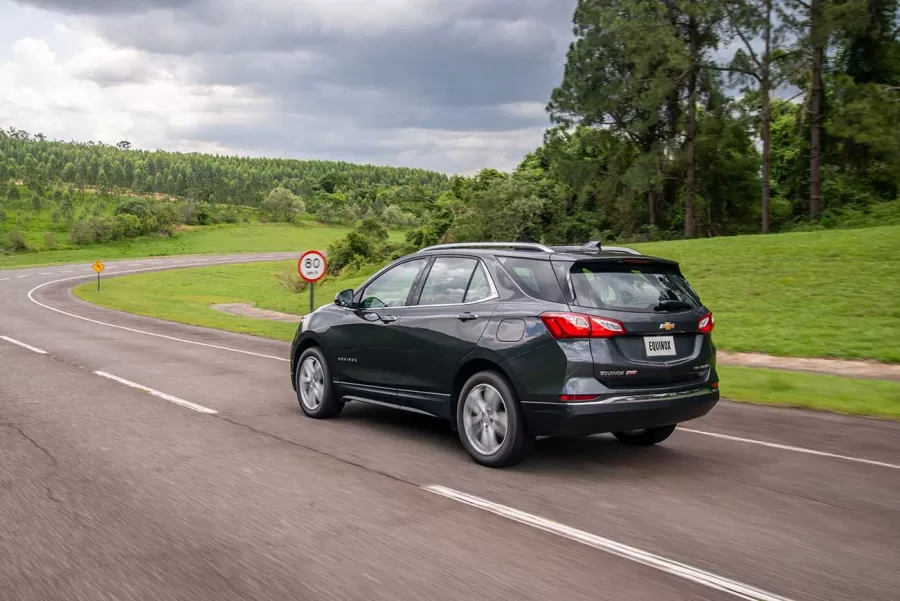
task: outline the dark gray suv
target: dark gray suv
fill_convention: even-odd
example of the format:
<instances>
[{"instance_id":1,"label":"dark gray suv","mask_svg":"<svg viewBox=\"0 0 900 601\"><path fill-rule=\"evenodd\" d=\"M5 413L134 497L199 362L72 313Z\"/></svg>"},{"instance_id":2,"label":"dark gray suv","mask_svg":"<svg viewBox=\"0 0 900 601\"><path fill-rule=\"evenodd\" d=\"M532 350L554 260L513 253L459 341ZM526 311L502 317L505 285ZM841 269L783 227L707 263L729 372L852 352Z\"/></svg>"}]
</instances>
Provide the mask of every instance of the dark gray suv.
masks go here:
<instances>
[{"instance_id":1,"label":"dark gray suv","mask_svg":"<svg viewBox=\"0 0 900 601\"><path fill-rule=\"evenodd\" d=\"M706 415L720 399L711 334L716 321L673 261L642 255L633 250L592 242L580 247L547 246L534 243L464 243L433 246L390 263L357 289L340 292L334 302L306 316L298 327L291 349L291 379L303 412L314 419L337 416L346 402L357 401L413 411L449 420L469 454L480 464L495 467L511 465L525 458L537 436L578 435L611 432L626 445L651 445L669 438L678 423Z\"/></svg>"}]
</instances>

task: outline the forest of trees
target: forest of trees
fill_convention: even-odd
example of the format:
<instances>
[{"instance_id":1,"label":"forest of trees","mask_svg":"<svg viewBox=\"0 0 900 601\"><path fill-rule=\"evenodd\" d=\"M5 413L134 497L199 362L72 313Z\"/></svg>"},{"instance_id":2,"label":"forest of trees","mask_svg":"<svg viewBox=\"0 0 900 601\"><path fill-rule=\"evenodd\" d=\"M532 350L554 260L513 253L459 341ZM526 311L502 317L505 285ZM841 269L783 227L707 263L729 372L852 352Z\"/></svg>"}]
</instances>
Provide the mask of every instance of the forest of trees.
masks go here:
<instances>
[{"instance_id":1,"label":"forest of trees","mask_svg":"<svg viewBox=\"0 0 900 601\"><path fill-rule=\"evenodd\" d=\"M546 106L551 121L543 142L510 174L488 168L471 177L452 176L417 169L378 167L337 162L233 157L134 150L126 140L117 144L57 142L13 128L0 132L0 206L19 194L12 183L20 179L34 197L76 198L87 187L104 194L127 192L177 198L181 202L253 206L278 220L305 212L324 222L351 223L373 218L388 226L417 227L409 233L410 245L474 239L512 239L570 243L594 239L655 239L759 233L900 220L900 12L894 0L579 0L574 16L574 36L561 78Z\"/></svg>"},{"instance_id":2,"label":"forest of trees","mask_svg":"<svg viewBox=\"0 0 900 601\"><path fill-rule=\"evenodd\" d=\"M553 92L547 108L554 125L547 131L544 144L526 158L512 175L486 171L469 180L454 182L434 218L418 235L422 243L439 239L514 238L573 243L595 238L648 239L742 234L900 220L900 14L896 0L579 0L574 17L574 35L560 84Z\"/></svg>"}]
</instances>

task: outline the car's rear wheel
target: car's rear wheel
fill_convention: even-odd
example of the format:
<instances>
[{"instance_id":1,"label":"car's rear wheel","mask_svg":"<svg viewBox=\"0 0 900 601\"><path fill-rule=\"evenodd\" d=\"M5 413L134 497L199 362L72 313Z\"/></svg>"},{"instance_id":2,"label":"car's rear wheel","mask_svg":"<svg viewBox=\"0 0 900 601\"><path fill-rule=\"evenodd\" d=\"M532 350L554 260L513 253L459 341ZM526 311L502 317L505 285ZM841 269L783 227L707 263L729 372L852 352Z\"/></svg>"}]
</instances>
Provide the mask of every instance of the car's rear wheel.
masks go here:
<instances>
[{"instance_id":1,"label":"car's rear wheel","mask_svg":"<svg viewBox=\"0 0 900 601\"><path fill-rule=\"evenodd\" d=\"M296 385L298 400L302 410L308 416L314 418L327 418L336 416L342 411L344 404L335 394L330 372L324 354L319 347L310 347L303 352L299 360L296 375Z\"/></svg>"},{"instance_id":2,"label":"car's rear wheel","mask_svg":"<svg viewBox=\"0 0 900 601\"><path fill-rule=\"evenodd\" d=\"M650 446L661 442L667 439L676 429L676 424L663 426L623 432L616 432L612 434L623 444L634 446Z\"/></svg>"},{"instance_id":3,"label":"car's rear wheel","mask_svg":"<svg viewBox=\"0 0 900 601\"><path fill-rule=\"evenodd\" d=\"M477 463L490 467L503 467L515 464L524 459L532 449L534 440L526 431L524 419L519 404L511 387L501 375L492 371L483 371L471 376L461 390L457 405L457 421L460 438L465 449Z\"/></svg>"}]
</instances>

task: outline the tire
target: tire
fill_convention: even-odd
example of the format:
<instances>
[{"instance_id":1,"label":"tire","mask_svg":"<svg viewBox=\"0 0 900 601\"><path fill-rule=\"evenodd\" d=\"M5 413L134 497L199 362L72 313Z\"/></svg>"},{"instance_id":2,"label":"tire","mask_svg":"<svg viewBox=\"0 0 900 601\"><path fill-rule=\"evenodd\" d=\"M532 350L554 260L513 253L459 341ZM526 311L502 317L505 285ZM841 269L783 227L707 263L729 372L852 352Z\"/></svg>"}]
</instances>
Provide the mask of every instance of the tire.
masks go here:
<instances>
[{"instance_id":1,"label":"tire","mask_svg":"<svg viewBox=\"0 0 900 601\"><path fill-rule=\"evenodd\" d=\"M463 446L475 462L488 467L507 467L520 462L532 451L534 440L526 431L524 418L518 401L511 387L501 375L492 371L482 371L470 377L460 391L456 412L459 436ZM505 434L500 441L500 432L504 418L506 425Z\"/></svg>"},{"instance_id":2,"label":"tire","mask_svg":"<svg viewBox=\"0 0 900 601\"><path fill-rule=\"evenodd\" d=\"M298 402L303 412L309 417L319 419L334 417L341 413L345 403L337 398L325 355L319 347L314 346L308 348L301 354L296 372L296 385ZM308 377L319 385L310 387L304 381Z\"/></svg>"},{"instance_id":3,"label":"tire","mask_svg":"<svg viewBox=\"0 0 900 601\"><path fill-rule=\"evenodd\" d=\"M623 444L631 446L651 446L666 440L676 430L676 424L657 427L631 432L613 432L614 436Z\"/></svg>"}]
</instances>

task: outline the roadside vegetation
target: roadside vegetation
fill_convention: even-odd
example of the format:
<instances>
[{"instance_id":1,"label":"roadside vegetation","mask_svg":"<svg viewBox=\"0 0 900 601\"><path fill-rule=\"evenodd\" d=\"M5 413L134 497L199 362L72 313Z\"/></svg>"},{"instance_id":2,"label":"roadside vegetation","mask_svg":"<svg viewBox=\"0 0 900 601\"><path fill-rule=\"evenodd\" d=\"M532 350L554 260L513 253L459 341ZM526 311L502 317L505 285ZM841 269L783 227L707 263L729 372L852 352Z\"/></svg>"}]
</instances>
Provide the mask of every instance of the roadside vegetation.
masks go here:
<instances>
[{"instance_id":1,"label":"roadside vegetation","mask_svg":"<svg viewBox=\"0 0 900 601\"><path fill-rule=\"evenodd\" d=\"M892 342L900 337L900 304L890 300L900 298L900 225L863 229L722 238L632 245L642 251L680 261L684 272L717 318L715 339L718 347L727 351L760 352L781 356L863 359L900 363L900 352ZM208 305L223 302L250 302L260 308L303 315L308 309L308 293L293 263L224 266L138 275L110 280L99 294L88 285L75 292L90 301L125 310L214 327L226 322ZM393 257L411 251L396 232L393 242L377 223L365 223L329 246L329 275L317 289L317 304L332 302L335 292L354 287ZM249 320L239 331L255 334L253 323L264 320ZM293 333L290 326L281 330L281 339L289 339ZM257 326L271 333L271 323Z\"/></svg>"}]
</instances>

